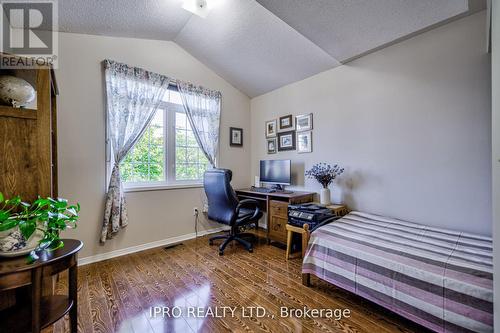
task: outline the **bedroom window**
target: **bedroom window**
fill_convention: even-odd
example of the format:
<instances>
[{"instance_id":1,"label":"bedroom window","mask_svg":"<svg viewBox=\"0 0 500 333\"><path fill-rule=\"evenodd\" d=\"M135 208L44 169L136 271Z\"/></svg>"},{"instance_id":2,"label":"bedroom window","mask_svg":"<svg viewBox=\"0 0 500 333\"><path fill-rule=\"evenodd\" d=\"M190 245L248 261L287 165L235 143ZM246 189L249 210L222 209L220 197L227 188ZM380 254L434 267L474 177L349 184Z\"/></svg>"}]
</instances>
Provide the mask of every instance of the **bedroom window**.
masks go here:
<instances>
[{"instance_id":1,"label":"bedroom window","mask_svg":"<svg viewBox=\"0 0 500 333\"><path fill-rule=\"evenodd\" d=\"M194 136L192 129L185 113L179 93L174 89L168 90L163 99L162 103L156 112L155 117L142 137L127 156L120 166L122 176L126 189L150 187L158 187L184 185L198 185L202 183L203 174L209 165L208 161L199 146Z\"/></svg>"}]
</instances>

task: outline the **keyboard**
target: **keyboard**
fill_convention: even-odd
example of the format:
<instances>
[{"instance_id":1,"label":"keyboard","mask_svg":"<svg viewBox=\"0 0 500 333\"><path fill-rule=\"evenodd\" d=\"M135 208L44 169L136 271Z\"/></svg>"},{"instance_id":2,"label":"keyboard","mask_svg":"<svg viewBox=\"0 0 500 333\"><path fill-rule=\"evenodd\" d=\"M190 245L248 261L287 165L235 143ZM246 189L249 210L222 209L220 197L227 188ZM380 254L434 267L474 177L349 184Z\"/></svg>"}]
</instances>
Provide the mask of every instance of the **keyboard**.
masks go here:
<instances>
[{"instance_id":1,"label":"keyboard","mask_svg":"<svg viewBox=\"0 0 500 333\"><path fill-rule=\"evenodd\" d=\"M273 189L262 187L252 187L251 190L255 192L264 193L275 193L276 191L277 190Z\"/></svg>"}]
</instances>

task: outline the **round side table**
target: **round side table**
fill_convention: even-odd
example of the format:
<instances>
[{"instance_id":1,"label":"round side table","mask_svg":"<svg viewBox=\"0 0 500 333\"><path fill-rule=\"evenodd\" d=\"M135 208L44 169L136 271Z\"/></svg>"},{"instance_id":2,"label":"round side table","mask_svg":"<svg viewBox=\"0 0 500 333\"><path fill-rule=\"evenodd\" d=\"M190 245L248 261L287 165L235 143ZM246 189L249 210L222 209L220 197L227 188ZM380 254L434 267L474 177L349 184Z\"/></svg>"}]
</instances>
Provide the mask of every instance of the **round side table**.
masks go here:
<instances>
[{"instance_id":1,"label":"round side table","mask_svg":"<svg viewBox=\"0 0 500 333\"><path fill-rule=\"evenodd\" d=\"M0 292L27 286L31 286L31 300L23 301L10 308L0 311L0 332L29 332L38 333L44 328L52 324L69 312L71 332L77 333L77 254L83 245L82 241L71 239L63 239L64 247L53 251L44 251L38 254L40 258L35 262L29 265L26 256L0 259ZM57 274L65 270L69 270L68 285L68 295L58 295L42 296L42 282L45 277ZM26 319L31 317L31 321Z\"/></svg>"}]
</instances>

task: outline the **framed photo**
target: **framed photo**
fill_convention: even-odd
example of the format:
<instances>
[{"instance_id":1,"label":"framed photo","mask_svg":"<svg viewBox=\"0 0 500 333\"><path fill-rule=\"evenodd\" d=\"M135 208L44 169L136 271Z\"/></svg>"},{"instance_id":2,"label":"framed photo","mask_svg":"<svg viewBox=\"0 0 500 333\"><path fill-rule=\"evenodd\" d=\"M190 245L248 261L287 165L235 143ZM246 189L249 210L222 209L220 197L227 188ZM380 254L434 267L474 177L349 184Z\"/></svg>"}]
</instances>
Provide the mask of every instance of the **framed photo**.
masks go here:
<instances>
[{"instance_id":1,"label":"framed photo","mask_svg":"<svg viewBox=\"0 0 500 333\"><path fill-rule=\"evenodd\" d=\"M267 139L267 153L270 154L275 154L277 151L277 139L275 138L271 138L273 139Z\"/></svg>"},{"instance_id":2,"label":"framed photo","mask_svg":"<svg viewBox=\"0 0 500 333\"><path fill-rule=\"evenodd\" d=\"M300 115L296 117L296 131L299 132L305 131L309 131L313 129L313 116L311 112L310 114Z\"/></svg>"},{"instance_id":3,"label":"framed photo","mask_svg":"<svg viewBox=\"0 0 500 333\"><path fill-rule=\"evenodd\" d=\"M297 132L297 149L298 153L311 153L312 151L312 131L307 131L305 132Z\"/></svg>"},{"instance_id":4,"label":"framed photo","mask_svg":"<svg viewBox=\"0 0 500 333\"><path fill-rule=\"evenodd\" d=\"M279 131L289 131L294 129L294 123L293 121L294 119L292 115L288 115L279 118Z\"/></svg>"},{"instance_id":5,"label":"framed photo","mask_svg":"<svg viewBox=\"0 0 500 333\"><path fill-rule=\"evenodd\" d=\"M242 128L238 128L230 127L230 146L235 146L242 147L243 145L243 130Z\"/></svg>"},{"instance_id":6,"label":"framed photo","mask_svg":"<svg viewBox=\"0 0 500 333\"><path fill-rule=\"evenodd\" d=\"M295 150L296 148L296 132L294 131L290 131L288 132L278 133L278 151L282 151Z\"/></svg>"},{"instance_id":7,"label":"framed photo","mask_svg":"<svg viewBox=\"0 0 500 333\"><path fill-rule=\"evenodd\" d=\"M266 123L266 136L267 138L272 137L276 137L277 131L277 121L275 118L274 120L268 121Z\"/></svg>"}]
</instances>

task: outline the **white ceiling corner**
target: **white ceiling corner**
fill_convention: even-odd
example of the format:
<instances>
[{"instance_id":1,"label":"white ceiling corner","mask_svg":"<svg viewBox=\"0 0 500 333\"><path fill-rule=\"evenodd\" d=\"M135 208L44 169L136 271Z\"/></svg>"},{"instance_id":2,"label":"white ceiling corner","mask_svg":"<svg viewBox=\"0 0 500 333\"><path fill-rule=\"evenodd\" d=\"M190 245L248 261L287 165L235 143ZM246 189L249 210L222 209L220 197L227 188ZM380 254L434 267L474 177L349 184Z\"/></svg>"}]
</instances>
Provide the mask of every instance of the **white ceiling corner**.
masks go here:
<instances>
[{"instance_id":1,"label":"white ceiling corner","mask_svg":"<svg viewBox=\"0 0 500 333\"><path fill-rule=\"evenodd\" d=\"M373 50L468 12L481 9L486 0L277 0L218 0L206 18L201 18L183 9L181 0L60 0L59 5L59 30L65 32L174 41L248 96L254 97L337 66L342 62Z\"/></svg>"}]
</instances>

